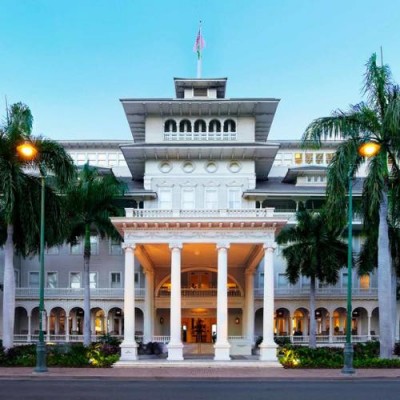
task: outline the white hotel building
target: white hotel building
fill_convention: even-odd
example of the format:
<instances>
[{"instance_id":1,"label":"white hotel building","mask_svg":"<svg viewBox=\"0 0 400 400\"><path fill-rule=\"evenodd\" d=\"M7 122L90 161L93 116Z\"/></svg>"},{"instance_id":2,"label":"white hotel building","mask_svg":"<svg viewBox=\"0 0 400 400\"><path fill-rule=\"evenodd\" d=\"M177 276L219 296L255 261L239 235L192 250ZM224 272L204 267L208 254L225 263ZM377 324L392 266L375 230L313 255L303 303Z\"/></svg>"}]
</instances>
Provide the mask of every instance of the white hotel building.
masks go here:
<instances>
[{"instance_id":1,"label":"white hotel building","mask_svg":"<svg viewBox=\"0 0 400 400\"><path fill-rule=\"evenodd\" d=\"M250 356L256 337L263 336L260 352L260 360L275 360L274 337L287 337L295 343L307 343L309 331L309 281L303 278L294 286L288 284L285 275L285 262L275 241L276 234L285 226L295 223L295 211L301 201L309 208L318 209L324 199L327 166L338 143L327 138L320 150L303 150L299 141L268 141L268 135L279 100L272 98L229 98L225 97L226 79L175 79L175 99L121 99L133 137L133 141L65 141L64 145L79 166L85 163L110 168L129 187L124 201L125 216L111 219L123 238L122 244L92 236L91 281L91 308L93 340L106 333L123 338L121 361L128 362L137 358L136 341L165 343L169 360L180 360L191 353L206 353L216 360L227 360L236 355ZM45 294L46 324L46 340L53 342L82 341L83 317L83 248L80 244L48 249L45 258L46 282ZM16 256L16 307L15 344L38 340L38 257L23 259ZM345 341L347 274L345 267L336 286L317 285L317 343L336 345ZM360 277L354 272L352 329L354 343L379 337L379 313L377 297L377 279L374 274ZM361 221L354 216L354 250L359 250ZM355 182L354 198L360 197L362 181L359 177ZM0 269L4 263L4 255L0 251ZM399 335L399 311L395 328Z\"/></svg>"}]
</instances>

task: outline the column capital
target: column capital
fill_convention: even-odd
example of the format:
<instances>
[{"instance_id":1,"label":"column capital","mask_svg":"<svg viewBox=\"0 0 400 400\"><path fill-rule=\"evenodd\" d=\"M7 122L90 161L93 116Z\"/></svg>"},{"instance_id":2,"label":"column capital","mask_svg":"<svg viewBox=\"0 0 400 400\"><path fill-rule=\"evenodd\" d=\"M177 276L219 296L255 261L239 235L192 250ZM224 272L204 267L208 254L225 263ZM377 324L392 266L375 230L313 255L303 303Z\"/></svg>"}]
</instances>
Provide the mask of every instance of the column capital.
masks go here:
<instances>
[{"instance_id":1,"label":"column capital","mask_svg":"<svg viewBox=\"0 0 400 400\"><path fill-rule=\"evenodd\" d=\"M276 242L267 242L263 244L263 247L266 252L274 252L276 250L277 246Z\"/></svg>"},{"instance_id":2,"label":"column capital","mask_svg":"<svg viewBox=\"0 0 400 400\"><path fill-rule=\"evenodd\" d=\"M135 251L136 247L136 244L134 243L122 243L121 246L122 248L125 252L129 250Z\"/></svg>"},{"instance_id":3,"label":"column capital","mask_svg":"<svg viewBox=\"0 0 400 400\"><path fill-rule=\"evenodd\" d=\"M169 243L169 247L171 250L176 249L177 249L181 250L183 247L183 243L178 241L174 241L176 242L171 242Z\"/></svg>"},{"instance_id":4,"label":"column capital","mask_svg":"<svg viewBox=\"0 0 400 400\"><path fill-rule=\"evenodd\" d=\"M221 242L217 242L216 245L217 250L225 248L223 249L229 249L230 247L230 243L225 241L219 241Z\"/></svg>"}]
</instances>

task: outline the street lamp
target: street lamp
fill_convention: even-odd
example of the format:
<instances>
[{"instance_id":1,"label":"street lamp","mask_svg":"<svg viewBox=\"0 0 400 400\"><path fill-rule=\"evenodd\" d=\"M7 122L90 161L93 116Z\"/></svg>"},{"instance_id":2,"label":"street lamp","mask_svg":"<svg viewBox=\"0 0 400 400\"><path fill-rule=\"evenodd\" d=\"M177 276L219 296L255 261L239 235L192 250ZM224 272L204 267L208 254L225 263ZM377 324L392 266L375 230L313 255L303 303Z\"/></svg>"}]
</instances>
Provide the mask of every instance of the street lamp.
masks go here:
<instances>
[{"instance_id":1,"label":"street lamp","mask_svg":"<svg viewBox=\"0 0 400 400\"><path fill-rule=\"evenodd\" d=\"M347 304L346 327L346 341L344 351L344 365L342 369L342 374L351 374L355 373L353 366L353 347L351 339L352 339L352 293L352 215L352 191L353 167L351 165L348 175L348 242L347 285ZM363 157L371 157L377 154L381 147L379 143L373 142L364 142L358 149L358 153Z\"/></svg>"},{"instance_id":2,"label":"street lamp","mask_svg":"<svg viewBox=\"0 0 400 400\"><path fill-rule=\"evenodd\" d=\"M40 260L39 283L39 340L36 347L36 352L37 358L36 363L35 372L47 372L46 359L46 348L44 340L43 320L45 319L44 298L44 239L45 217L45 178L44 173L40 170L41 188L41 198L40 221ZM32 160L37 156L38 150L31 142L26 142L16 147L18 154L23 158L27 160Z\"/></svg>"}]
</instances>

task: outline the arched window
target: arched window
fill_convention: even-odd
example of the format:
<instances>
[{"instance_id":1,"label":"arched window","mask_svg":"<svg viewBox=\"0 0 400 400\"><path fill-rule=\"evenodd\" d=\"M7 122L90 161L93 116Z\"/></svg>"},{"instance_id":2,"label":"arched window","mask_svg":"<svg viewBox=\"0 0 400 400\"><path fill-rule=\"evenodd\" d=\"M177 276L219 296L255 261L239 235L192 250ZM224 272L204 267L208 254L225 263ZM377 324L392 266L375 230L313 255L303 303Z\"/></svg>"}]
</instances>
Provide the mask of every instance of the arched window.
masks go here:
<instances>
[{"instance_id":1,"label":"arched window","mask_svg":"<svg viewBox=\"0 0 400 400\"><path fill-rule=\"evenodd\" d=\"M236 125L235 121L229 119L225 121L224 122L224 132L236 132Z\"/></svg>"},{"instance_id":2,"label":"arched window","mask_svg":"<svg viewBox=\"0 0 400 400\"><path fill-rule=\"evenodd\" d=\"M211 120L209 124L209 132L221 132L221 122L218 120L214 120L216 119L212 120Z\"/></svg>"},{"instance_id":3,"label":"arched window","mask_svg":"<svg viewBox=\"0 0 400 400\"><path fill-rule=\"evenodd\" d=\"M181 120L179 126L179 131L182 132L190 132L192 131L191 122L188 120Z\"/></svg>"},{"instance_id":4,"label":"arched window","mask_svg":"<svg viewBox=\"0 0 400 400\"><path fill-rule=\"evenodd\" d=\"M194 124L194 132L206 132L206 124L204 120L196 120Z\"/></svg>"},{"instance_id":5,"label":"arched window","mask_svg":"<svg viewBox=\"0 0 400 400\"><path fill-rule=\"evenodd\" d=\"M164 132L176 132L177 130L177 125L175 120L170 119L166 121L164 127Z\"/></svg>"}]
</instances>

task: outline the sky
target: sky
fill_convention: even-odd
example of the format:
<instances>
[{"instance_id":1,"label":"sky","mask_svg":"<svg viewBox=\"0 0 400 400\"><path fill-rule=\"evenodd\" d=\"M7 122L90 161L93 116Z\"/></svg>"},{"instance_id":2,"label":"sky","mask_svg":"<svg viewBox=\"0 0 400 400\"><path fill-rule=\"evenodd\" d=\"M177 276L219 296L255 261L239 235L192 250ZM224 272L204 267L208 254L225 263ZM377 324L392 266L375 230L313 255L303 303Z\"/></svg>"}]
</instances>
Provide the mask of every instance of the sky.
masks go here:
<instances>
[{"instance_id":1,"label":"sky","mask_svg":"<svg viewBox=\"0 0 400 400\"><path fill-rule=\"evenodd\" d=\"M273 140L300 139L306 127L313 119L328 115L337 108L345 109L361 100L365 64L371 54L383 48L383 61L391 67L394 79L400 82L400 0L107 0L0 0L0 117L4 120L6 105L22 101L30 107L34 117L33 133L57 140L128 140L132 138L119 98L174 98L173 77L196 78L197 59L193 49L200 19L206 44L203 54L203 78L228 77L227 97L269 97L281 99L269 137Z\"/></svg>"}]
</instances>

